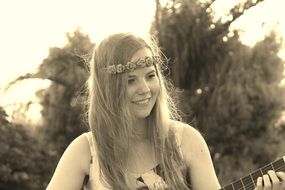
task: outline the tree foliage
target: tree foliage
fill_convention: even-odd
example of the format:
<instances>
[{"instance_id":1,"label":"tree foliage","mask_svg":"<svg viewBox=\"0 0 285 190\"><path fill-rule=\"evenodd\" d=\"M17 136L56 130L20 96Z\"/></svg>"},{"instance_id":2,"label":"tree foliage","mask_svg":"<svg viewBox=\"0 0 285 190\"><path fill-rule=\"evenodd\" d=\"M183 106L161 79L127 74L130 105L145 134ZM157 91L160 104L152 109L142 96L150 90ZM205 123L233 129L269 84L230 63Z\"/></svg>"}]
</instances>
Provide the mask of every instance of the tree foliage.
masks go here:
<instances>
[{"instance_id":1,"label":"tree foliage","mask_svg":"<svg viewBox=\"0 0 285 190\"><path fill-rule=\"evenodd\" d=\"M40 145L40 141L30 134L30 130L23 126L22 125L10 123L7 119L7 115L4 110L4 109L0 107L0 130L1 134L0 141L0 189L5 190L11 189L16 190L28 189L33 190L44 189L47 183L46 178L47 178L46 173L48 173L50 169L51 165L49 160L54 158L54 154Z\"/></svg>"},{"instance_id":2,"label":"tree foliage","mask_svg":"<svg viewBox=\"0 0 285 190\"><path fill-rule=\"evenodd\" d=\"M62 152L69 143L79 134L86 130L83 125L83 106L82 101L85 97L85 82L86 84L88 74L86 62L90 56L90 52L93 45L88 36L82 33L78 29L73 33L67 33L68 43L63 48L51 47L47 58L43 60L36 73L29 73L23 76L20 76L15 82L20 80L37 78L50 80L52 82L49 88L37 92L37 96L40 98L43 109L42 113L43 117L43 125L40 130L41 130L49 144L54 144L54 148L61 152Z\"/></svg>"},{"instance_id":3,"label":"tree foliage","mask_svg":"<svg viewBox=\"0 0 285 190\"><path fill-rule=\"evenodd\" d=\"M49 54L39 67L37 72L28 74L21 76L14 81L10 83L10 86L17 82L24 80L43 79L47 79L51 81L51 85L46 89L38 91L36 95L40 98L40 103L43 107L42 114L43 125L37 127L33 133L34 143L30 143L22 139L22 144L26 146L26 149L34 149L40 152L45 152L50 153L45 155L34 152L31 153L42 163L42 162L46 161L45 170L39 167L38 169L32 168L25 168L30 170L39 171L41 184L33 183L37 188L34 189L44 189L52 175L61 155L71 141L82 133L88 130L88 128L85 124L84 112L86 111L85 107L86 99L86 83L88 75L88 69L86 64L89 60L93 45L88 36L77 30L75 32L67 34L68 42L63 48L50 48ZM18 156L10 155L9 157L15 158L16 162L21 162ZM21 186L23 181L12 181L17 185ZM19 150L25 150L23 146Z\"/></svg>"},{"instance_id":4,"label":"tree foliage","mask_svg":"<svg viewBox=\"0 0 285 190\"><path fill-rule=\"evenodd\" d=\"M244 12L262 1L248 1L240 3L229 11L229 21L223 22L219 20L214 23L211 5L214 0L203 3L196 0L171 0L163 7L157 2L156 20L153 27L153 31L157 36L158 41L164 54L169 58L169 76L176 87L180 89L181 108L184 113L185 121L191 122L204 134L210 148L220 178L223 183L239 178L249 172L249 170L273 160L285 152L277 133L272 128L279 118L284 106L284 89L280 86L280 82L283 77L283 62L277 55L281 44L274 31L267 35L263 41L257 42L253 48L243 45L239 39L239 31L229 31L230 24L240 17Z\"/></svg>"}]
</instances>

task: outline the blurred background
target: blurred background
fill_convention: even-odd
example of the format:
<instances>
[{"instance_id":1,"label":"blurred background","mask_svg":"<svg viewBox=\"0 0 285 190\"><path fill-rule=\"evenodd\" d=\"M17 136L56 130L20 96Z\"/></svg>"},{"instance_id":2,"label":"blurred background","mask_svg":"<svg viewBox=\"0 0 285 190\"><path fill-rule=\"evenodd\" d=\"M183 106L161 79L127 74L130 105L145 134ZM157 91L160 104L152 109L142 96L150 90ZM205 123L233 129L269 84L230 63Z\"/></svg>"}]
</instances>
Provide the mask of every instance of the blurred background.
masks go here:
<instances>
[{"instance_id":1,"label":"blurred background","mask_svg":"<svg viewBox=\"0 0 285 190\"><path fill-rule=\"evenodd\" d=\"M103 38L111 33L129 31L142 35L150 33L156 37L163 52L169 60L168 66L169 70L165 72L176 88L174 95L184 120L200 131L208 143L218 177L222 186L231 182L280 157L285 154L284 73L285 46L283 40L285 36L285 17L284 13L285 2L281 0L123 0L86 0L58 1L28 0L24 1L14 0L6 1L0 0L0 19L1 23L0 48L0 184L0 190L45 189L60 157L69 143L80 134L88 130L85 116L86 110L86 93L85 84L88 74L87 63L90 58L94 45Z\"/></svg>"}]
</instances>

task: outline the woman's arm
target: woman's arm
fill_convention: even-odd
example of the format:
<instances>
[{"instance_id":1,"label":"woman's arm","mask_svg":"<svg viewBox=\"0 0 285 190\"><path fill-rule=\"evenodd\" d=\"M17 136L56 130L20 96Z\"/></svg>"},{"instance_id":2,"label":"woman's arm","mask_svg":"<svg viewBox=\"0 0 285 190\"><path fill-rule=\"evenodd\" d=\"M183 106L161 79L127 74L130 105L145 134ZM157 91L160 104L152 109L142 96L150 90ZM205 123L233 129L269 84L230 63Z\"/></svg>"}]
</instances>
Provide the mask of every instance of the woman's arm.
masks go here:
<instances>
[{"instance_id":1,"label":"woman's arm","mask_svg":"<svg viewBox=\"0 0 285 190\"><path fill-rule=\"evenodd\" d=\"M88 175L89 171L91 154L90 153L89 145L85 135L81 135L74 140L67 148L61 158L58 164L50 182L46 190L58 190L62 189L67 190L81 190L82 186L85 175Z\"/></svg>"},{"instance_id":2,"label":"woman's arm","mask_svg":"<svg viewBox=\"0 0 285 190\"><path fill-rule=\"evenodd\" d=\"M191 183L193 190L218 190L221 188L216 175L208 147L205 141L201 135L197 130L186 124L180 123L178 124L183 126L182 139L181 143L181 147L184 159L189 167L190 171ZM285 188L285 172L277 172L271 171L266 175L262 176L258 179L257 184L256 190L265 190L269 189L284 190Z\"/></svg>"},{"instance_id":3,"label":"woman's arm","mask_svg":"<svg viewBox=\"0 0 285 190\"><path fill-rule=\"evenodd\" d=\"M178 124L183 126L183 130L181 143L181 147L183 156L186 163L190 169L191 185L194 190L216 190L220 189L220 185L216 175L208 147L204 139L198 131L192 127L188 125L183 123Z\"/></svg>"}]
</instances>

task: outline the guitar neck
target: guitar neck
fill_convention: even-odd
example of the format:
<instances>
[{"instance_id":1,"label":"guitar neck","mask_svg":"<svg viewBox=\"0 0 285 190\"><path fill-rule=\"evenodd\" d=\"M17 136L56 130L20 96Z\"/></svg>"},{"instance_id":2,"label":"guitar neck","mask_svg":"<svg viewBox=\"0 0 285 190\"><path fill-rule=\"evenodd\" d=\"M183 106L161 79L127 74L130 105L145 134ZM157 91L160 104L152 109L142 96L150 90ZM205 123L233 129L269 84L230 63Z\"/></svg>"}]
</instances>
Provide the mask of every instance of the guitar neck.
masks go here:
<instances>
[{"instance_id":1,"label":"guitar neck","mask_svg":"<svg viewBox=\"0 0 285 190\"><path fill-rule=\"evenodd\" d=\"M257 178L262 176L264 174L268 174L266 173L270 170L279 171L284 171L285 173L285 156L283 156L283 157L275 161L268 164L261 168L260 168L246 176L226 186L219 190L254 190L257 180Z\"/></svg>"}]
</instances>

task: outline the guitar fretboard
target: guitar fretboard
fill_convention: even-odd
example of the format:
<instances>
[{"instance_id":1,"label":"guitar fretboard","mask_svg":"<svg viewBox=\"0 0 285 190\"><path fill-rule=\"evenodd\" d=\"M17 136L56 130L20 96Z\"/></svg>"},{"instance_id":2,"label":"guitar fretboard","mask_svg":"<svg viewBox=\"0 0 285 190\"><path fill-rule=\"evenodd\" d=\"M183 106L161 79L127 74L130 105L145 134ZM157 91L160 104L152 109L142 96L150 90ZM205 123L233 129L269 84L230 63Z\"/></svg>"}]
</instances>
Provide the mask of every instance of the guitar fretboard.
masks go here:
<instances>
[{"instance_id":1,"label":"guitar fretboard","mask_svg":"<svg viewBox=\"0 0 285 190\"><path fill-rule=\"evenodd\" d=\"M268 174L266 173L270 170L279 171L284 171L285 173L285 156L283 156L283 157L275 161L268 164L261 168L260 168L246 176L226 186L219 190L254 190L257 180L257 178L262 176L264 174Z\"/></svg>"}]
</instances>

